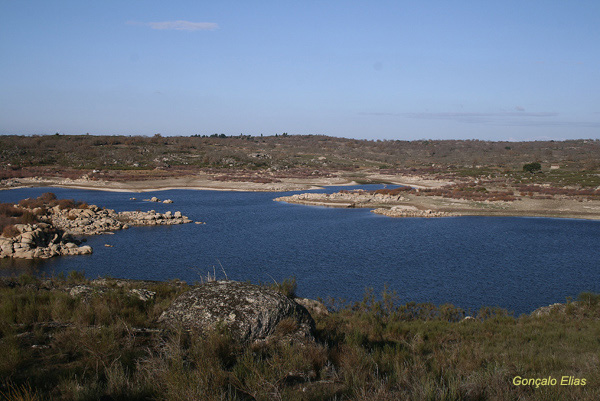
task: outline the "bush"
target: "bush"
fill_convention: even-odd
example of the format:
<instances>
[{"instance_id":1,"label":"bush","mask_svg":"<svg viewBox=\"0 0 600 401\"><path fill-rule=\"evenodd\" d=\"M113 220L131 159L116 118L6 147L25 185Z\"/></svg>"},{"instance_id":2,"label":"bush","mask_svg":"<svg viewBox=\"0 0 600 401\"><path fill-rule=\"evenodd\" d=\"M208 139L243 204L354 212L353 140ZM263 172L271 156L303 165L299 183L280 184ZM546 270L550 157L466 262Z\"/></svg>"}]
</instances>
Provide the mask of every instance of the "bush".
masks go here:
<instances>
[{"instance_id":1,"label":"bush","mask_svg":"<svg viewBox=\"0 0 600 401\"><path fill-rule=\"evenodd\" d=\"M274 290L281 293L291 299L296 298L296 293L297 285L295 276L290 278L287 278L280 283L275 283L270 287Z\"/></svg>"},{"instance_id":2,"label":"bush","mask_svg":"<svg viewBox=\"0 0 600 401\"><path fill-rule=\"evenodd\" d=\"M38 199L44 202L51 202L57 199L57 197L54 193L48 192L39 196Z\"/></svg>"},{"instance_id":3,"label":"bush","mask_svg":"<svg viewBox=\"0 0 600 401\"><path fill-rule=\"evenodd\" d=\"M75 201L71 199L62 199L58 201L57 205L58 205L60 210L69 209L71 209L76 207Z\"/></svg>"},{"instance_id":4,"label":"bush","mask_svg":"<svg viewBox=\"0 0 600 401\"><path fill-rule=\"evenodd\" d=\"M524 165L523 167L523 171L531 173L535 173L541 171L541 164L538 162L532 162L534 163L529 163Z\"/></svg>"},{"instance_id":5,"label":"bush","mask_svg":"<svg viewBox=\"0 0 600 401\"><path fill-rule=\"evenodd\" d=\"M586 306L596 306L600 301L600 294L596 294L587 292L583 292L578 295L578 300Z\"/></svg>"},{"instance_id":6,"label":"bush","mask_svg":"<svg viewBox=\"0 0 600 401\"><path fill-rule=\"evenodd\" d=\"M11 217L18 217L22 215L23 213L24 212L20 209L13 206L12 204L8 203L1 203L0 206L0 216Z\"/></svg>"},{"instance_id":7,"label":"bush","mask_svg":"<svg viewBox=\"0 0 600 401\"><path fill-rule=\"evenodd\" d=\"M5 226L2 231L2 235L5 237L10 238L12 238L20 234L21 233L14 225L10 224L10 225Z\"/></svg>"},{"instance_id":8,"label":"bush","mask_svg":"<svg viewBox=\"0 0 600 401\"><path fill-rule=\"evenodd\" d=\"M31 209L44 206L44 202L38 199L32 199L29 198L19 201L19 206L23 208L27 208Z\"/></svg>"},{"instance_id":9,"label":"bush","mask_svg":"<svg viewBox=\"0 0 600 401\"><path fill-rule=\"evenodd\" d=\"M36 215L31 212L27 211L24 211L20 219L21 223L26 224L33 224L37 222L38 221Z\"/></svg>"}]
</instances>

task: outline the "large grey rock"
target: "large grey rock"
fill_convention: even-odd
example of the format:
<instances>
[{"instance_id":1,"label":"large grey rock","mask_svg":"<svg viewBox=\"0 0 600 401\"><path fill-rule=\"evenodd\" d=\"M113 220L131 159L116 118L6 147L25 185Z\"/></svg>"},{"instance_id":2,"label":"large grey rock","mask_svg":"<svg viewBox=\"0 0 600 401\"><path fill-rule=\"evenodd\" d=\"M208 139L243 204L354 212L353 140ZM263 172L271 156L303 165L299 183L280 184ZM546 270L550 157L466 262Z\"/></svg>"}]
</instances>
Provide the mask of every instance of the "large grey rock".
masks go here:
<instances>
[{"instance_id":1,"label":"large grey rock","mask_svg":"<svg viewBox=\"0 0 600 401\"><path fill-rule=\"evenodd\" d=\"M206 332L213 329L220 324L224 324L234 339L243 342L251 342L267 339L276 333L276 329L279 323L284 321L285 333L279 330L278 334L289 334L295 338L302 338L311 339L314 328L314 321L306 309L282 294L267 288L246 283L231 281L216 281L206 283L179 296L159 318L159 322L172 326L180 326L186 329L196 329L202 332Z\"/></svg>"}]
</instances>

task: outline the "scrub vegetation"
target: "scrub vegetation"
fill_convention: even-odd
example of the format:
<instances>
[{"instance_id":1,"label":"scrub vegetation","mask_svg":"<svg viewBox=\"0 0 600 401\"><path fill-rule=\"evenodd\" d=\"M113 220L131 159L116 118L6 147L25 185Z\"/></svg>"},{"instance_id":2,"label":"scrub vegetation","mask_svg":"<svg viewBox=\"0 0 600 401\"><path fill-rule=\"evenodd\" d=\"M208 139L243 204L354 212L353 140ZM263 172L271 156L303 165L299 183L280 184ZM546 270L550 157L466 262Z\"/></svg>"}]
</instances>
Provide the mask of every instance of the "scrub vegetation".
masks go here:
<instances>
[{"instance_id":1,"label":"scrub vegetation","mask_svg":"<svg viewBox=\"0 0 600 401\"><path fill-rule=\"evenodd\" d=\"M518 183L550 183L556 186L600 186L600 140L586 140L518 142L495 142L475 140L428 140L410 141L388 140L360 140L314 135L293 135L257 136L249 135L227 136L223 134L163 137L158 134L153 137L134 136L57 135L35 136L0 135L0 179L46 176L124 181L177 177L204 172L219 181L247 181L261 183L277 182L284 178L304 178L346 176L360 180L361 171L373 170L386 174L421 175L449 180L472 177L507 178Z\"/></svg>"},{"instance_id":2,"label":"scrub vegetation","mask_svg":"<svg viewBox=\"0 0 600 401\"><path fill-rule=\"evenodd\" d=\"M386 289L377 298L372 290L366 291L363 301L358 303L328 302L331 313L316 315L316 341L304 344L282 341L246 346L235 343L223 329L204 336L180 330L164 330L156 324L156 319L175 297L190 287L180 282L150 283L145 287L157 294L153 299L143 301L131 291L136 282L117 285L107 278L103 291L77 292L72 291L90 284L80 273L73 273L66 277L43 279L25 275L0 282L0 399L15 400L217 400L511 400L534 399L588 400L600 398L600 374L598 352L600 295L582 293L579 298L544 314L515 317L501 309L483 308L465 320L465 311L451 305L399 304L396 295ZM515 378L556 378L559 384L563 377L586 379L586 385L514 385ZM291 279L279 288L291 297L295 289L295 280ZM284 320L278 329L283 335L291 329Z\"/></svg>"}]
</instances>

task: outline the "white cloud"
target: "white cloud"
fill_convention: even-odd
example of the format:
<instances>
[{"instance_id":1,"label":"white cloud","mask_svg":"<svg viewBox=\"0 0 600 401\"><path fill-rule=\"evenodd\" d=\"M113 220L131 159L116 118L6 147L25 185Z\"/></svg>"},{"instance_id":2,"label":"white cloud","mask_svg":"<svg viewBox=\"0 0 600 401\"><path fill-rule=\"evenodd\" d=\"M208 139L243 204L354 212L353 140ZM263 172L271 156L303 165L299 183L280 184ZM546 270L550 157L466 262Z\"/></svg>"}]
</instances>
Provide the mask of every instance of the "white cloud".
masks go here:
<instances>
[{"instance_id":1,"label":"white cloud","mask_svg":"<svg viewBox=\"0 0 600 401\"><path fill-rule=\"evenodd\" d=\"M127 24L134 25L141 25L148 26L153 29L158 30L171 30L188 31L211 30L215 30L219 28L218 23L208 22L195 22L180 20L175 21L170 21L154 22L142 23L131 21Z\"/></svg>"}]
</instances>

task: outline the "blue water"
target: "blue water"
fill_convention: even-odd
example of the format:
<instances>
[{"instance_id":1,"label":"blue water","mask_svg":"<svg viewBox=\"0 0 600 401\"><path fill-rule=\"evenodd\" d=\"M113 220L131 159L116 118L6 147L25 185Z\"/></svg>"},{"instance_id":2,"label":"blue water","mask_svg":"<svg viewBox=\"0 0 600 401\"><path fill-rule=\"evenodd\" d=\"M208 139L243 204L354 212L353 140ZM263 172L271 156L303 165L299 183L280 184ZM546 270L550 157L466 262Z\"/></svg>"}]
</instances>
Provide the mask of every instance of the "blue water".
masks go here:
<instances>
[{"instance_id":1,"label":"blue water","mask_svg":"<svg viewBox=\"0 0 600 401\"><path fill-rule=\"evenodd\" d=\"M272 193L175 190L138 194L50 188L29 188L0 192L0 202L15 201L50 191L62 198L72 198L118 210L178 210L195 221L204 221L205 225L190 224L176 226L136 227L113 234L88 237L86 242L94 248L94 255L61 257L42 261L0 260L0 274L12 274L27 270L51 274L74 270L83 271L89 277L107 276L123 278L165 280L176 278L194 283L215 270L218 278L223 278L222 268L230 279L256 282L270 282L294 276L298 279L298 295L311 298L341 298L351 301L360 300L368 286L378 293L387 285L398 293L401 301L449 303L474 311L483 306L498 306L520 314L576 295L583 291L600 292L600 222L568 219L493 217L460 217L433 219L391 218L370 213L368 209L339 209L294 205L271 201L275 197L290 194ZM158 204L140 201L151 196L174 200L174 204ZM340 188L330 187L326 192L334 192Z\"/></svg>"}]
</instances>

